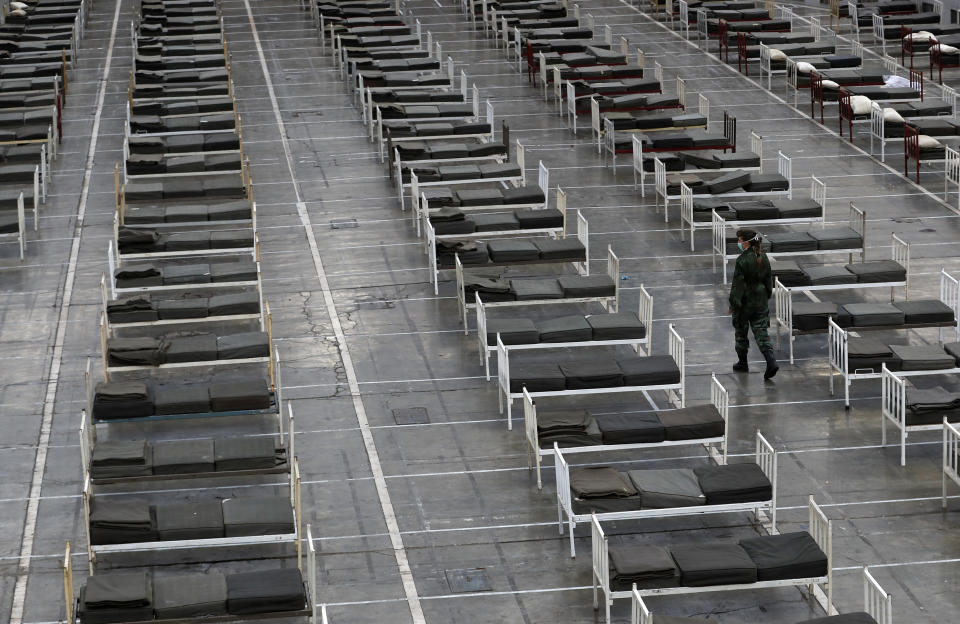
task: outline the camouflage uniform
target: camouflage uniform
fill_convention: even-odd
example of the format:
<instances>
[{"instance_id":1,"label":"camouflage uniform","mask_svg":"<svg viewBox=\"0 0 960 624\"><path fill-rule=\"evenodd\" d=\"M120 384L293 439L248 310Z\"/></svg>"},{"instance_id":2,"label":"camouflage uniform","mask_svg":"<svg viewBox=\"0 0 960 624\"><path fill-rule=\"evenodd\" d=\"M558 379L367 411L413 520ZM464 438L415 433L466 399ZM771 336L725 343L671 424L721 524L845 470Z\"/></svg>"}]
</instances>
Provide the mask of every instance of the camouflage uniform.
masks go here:
<instances>
[{"instance_id":1,"label":"camouflage uniform","mask_svg":"<svg viewBox=\"0 0 960 624\"><path fill-rule=\"evenodd\" d=\"M769 261L766 255L762 253L758 267L756 251L751 247L741 253L736 262L729 300L729 305L732 312L732 322L735 329L735 344L737 353L744 358L749 348L748 333L752 330L757 345L761 352L773 351L768 334L769 322L769 306L768 301L773 291L773 279Z\"/></svg>"}]
</instances>

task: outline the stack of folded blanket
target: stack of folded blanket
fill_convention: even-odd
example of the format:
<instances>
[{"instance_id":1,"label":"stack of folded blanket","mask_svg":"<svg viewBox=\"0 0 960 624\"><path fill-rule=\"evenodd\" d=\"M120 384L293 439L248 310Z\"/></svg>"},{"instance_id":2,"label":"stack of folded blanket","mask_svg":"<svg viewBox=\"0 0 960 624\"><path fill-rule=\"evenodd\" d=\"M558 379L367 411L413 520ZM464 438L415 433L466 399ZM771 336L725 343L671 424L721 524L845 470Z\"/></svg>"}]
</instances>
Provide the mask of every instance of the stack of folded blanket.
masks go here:
<instances>
[{"instance_id":1,"label":"stack of folded blanket","mask_svg":"<svg viewBox=\"0 0 960 624\"><path fill-rule=\"evenodd\" d=\"M80 620L85 624L108 624L112 622L133 622L153 619L153 586L150 572L132 572L92 575L87 581L80 594L79 611Z\"/></svg>"},{"instance_id":2,"label":"stack of folded blanket","mask_svg":"<svg viewBox=\"0 0 960 624\"><path fill-rule=\"evenodd\" d=\"M122 419L143 418L156 415L263 410L271 407L271 395L268 382L262 377L250 375L239 377L231 373L215 375L209 383L166 382L162 384L142 381L121 381L101 382L96 385L93 403L93 419L104 421Z\"/></svg>"},{"instance_id":3,"label":"stack of folded blanket","mask_svg":"<svg viewBox=\"0 0 960 624\"><path fill-rule=\"evenodd\" d=\"M960 392L950 391L941 386L925 389L919 389L908 385L905 398L906 410L906 426L940 424L945 416L953 423L960 414Z\"/></svg>"},{"instance_id":4,"label":"stack of folded blanket","mask_svg":"<svg viewBox=\"0 0 960 624\"><path fill-rule=\"evenodd\" d=\"M254 244L254 234L252 229L228 230L205 230L163 233L151 228L121 228L118 232L117 242L120 253L150 253L180 251L191 251L217 249L228 249L251 248Z\"/></svg>"},{"instance_id":5,"label":"stack of folded blanket","mask_svg":"<svg viewBox=\"0 0 960 624\"><path fill-rule=\"evenodd\" d=\"M178 201L167 204L148 202L128 203L124 213L124 222L131 225L142 224L179 223L230 221L250 220L252 215L251 204L248 200L220 200L201 204Z\"/></svg>"},{"instance_id":6,"label":"stack of folded blanket","mask_svg":"<svg viewBox=\"0 0 960 624\"><path fill-rule=\"evenodd\" d=\"M258 292L250 291L205 297L197 296L190 292L178 297L172 294L162 296L146 294L138 294L107 302L107 319L112 323L129 323L176 319L187 319L250 314L258 314L260 310L260 298Z\"/></svg>"},{"instance_id":7,"label":"stack of folded blanket","mask_svg":"<svg viewBox=\"0 0 960 624\"><path fill-rule=\"evenodd\" d=\"M268 357L270 353L269 337L266 332L249 332L221 335L205 332L177 332L160 337L112 338L107 339L107 353L109 364L113 366L152 366L174 363L242 359Z\"/></svg>"},{"instance_id":8,"label":"stack of folded blanket","mask_svg":"<svg viewBox=\"0 0 960 624\"><path fill-rule=\"evenodd\" d=\"M203 472L224 472L244 470L270 470L286 462L285 449L277 449L272 436L251 436L247 437L213 439L207 438L175 441L113 440L98 441L94 447L91 462L91 473L94 478L113 478L187 474Z\"/></svg>"},{"instance_id":9,"label":"stack of folded blanket","mask_svg":"<svg viewBox=\"0 0 960 624\"><path fill-rule=\"evenodd\" d=\"M158 286L191 285L207 283L252 282L257 280L258 267L255 262L248 260L185 264L171 264L160 267L149 264L127 265L115 270L114 275L116 287L122 289Z\"/></svg>"}]
</instances>

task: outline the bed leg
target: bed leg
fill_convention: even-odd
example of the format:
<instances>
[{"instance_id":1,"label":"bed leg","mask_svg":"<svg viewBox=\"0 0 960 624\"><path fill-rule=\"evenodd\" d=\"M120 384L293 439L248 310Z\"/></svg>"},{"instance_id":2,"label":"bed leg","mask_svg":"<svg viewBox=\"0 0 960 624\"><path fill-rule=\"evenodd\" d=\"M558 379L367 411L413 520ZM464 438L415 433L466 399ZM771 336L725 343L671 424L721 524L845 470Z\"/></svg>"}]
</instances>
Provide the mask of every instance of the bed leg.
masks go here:
<instances>
[{"instance_id":1,"label":"bed leg","mask_svg":"<svg viewBox=\"0 0 960 624\"><path fill-rule=\"evenodd\" d=\"M571 558L575 558L576 554L575 553L574 532L575 524L572 518L569 521L569 527L568 527L570 547L570 552Z\"/></svg>"},{"instance_id":2,"label":"bed leg","mask_svg":"<svg viewBox=\"0 0 960 624\"><path fill-rule=\"evenodd\" d=\"M901 467L905 467L905 450L907 434L905 426L901 429L900 452L900 463Z\"/></svg>"},{"instance_id":3,"label":"bed leg","mask_svg":"<svg viewBox=\"0 0 960 624\"><path fill-rule=\"evenodd\" d=\"M507 418L508 430L512 430L512 400L508 394L505 398L507 413Z\"/></svg>"},{"instance_id":4,"label":"bed leg","mask_svg":"<svg viewBox=\"0 0 960 624\"><path fill-rule=\"evenodd\" d=\"M489 355L485 353L482 357L485 370L486 381L490 381L490 374Z\"/></svg>"},{"instance_id":5,"label":"bed leg","mask_svg":"<svg viewBox=\"0 0 960 624\"><path fill-rule=\"evenodd\" d=\"M850 397L849 399L850 382L848 378L845 378L844 381L845 406L844 407L845 411L850 411Z\"/></svg>"},{"instance_id":6,"label":"bed leg","mask_svg":"<svg viewBox=\"0 0 960 624\"><path fill-rule=\"evenodd\" d=\"M542 490L541 462L540 454L539 453L539 449L533 449L537 480L537 484L538 490Z\"/></svg>"}]
</instances>

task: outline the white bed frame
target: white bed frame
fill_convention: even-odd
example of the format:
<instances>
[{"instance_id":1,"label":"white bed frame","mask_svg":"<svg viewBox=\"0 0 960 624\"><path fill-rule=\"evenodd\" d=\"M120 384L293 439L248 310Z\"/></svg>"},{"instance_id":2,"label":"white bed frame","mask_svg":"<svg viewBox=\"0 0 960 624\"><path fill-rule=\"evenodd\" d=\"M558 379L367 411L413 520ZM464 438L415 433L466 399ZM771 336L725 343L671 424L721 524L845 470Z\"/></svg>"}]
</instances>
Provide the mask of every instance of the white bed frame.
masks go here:
<instances>
[{"instance_id":1,"label":"white bed frame","mask_svg":"<svg viewBox=\"0 0 960 624\"><path fill-rule=\"evenodd\" d=\"M128 101L125 107L127 135L124 139L125 159L128 154L128 141L130 135L141 137L157 137L200 134L215 134L236 133L240 139L242 125L241 116L238 112L235 98L231 96L222 96L233 100L232 112L234 116L234 128L226 129L196 130L152 132L132 132L132 101ZM222 114L226 114L227 110L217 112L204 112L168 115L162 115L162 119L171 119L189 117L201 117ZM203 153L229 153L225 151L200 152ZM197 152L183 152L176 155L192 153Z\"/></svg>"},{"instance_id":2,"label":"white bed frame","mask_svg":"<svg viewBox=\"0 0 960 624\"><path fill-rule=\"evenodd\" d=\"M499 301L491 301L484 304L486 308L505 307L518 307L534 305L567 304L598 302L609 312L617 312L619 303L620 279L619 259L612 250L612 246L607 246L607 254L606 273L614 282L615 292L613 296L591 297L582 297L551 299ZM464 335L469 333L469 324L468 317L470 309L474 309L476 305L475 301L470 301L466 296L464 284L464 268L457 255L455 258L458 306L461 321L464 325Z\"/></svg>"},{"instance_id":3,"label":"white bed frame","mask_svg":"<svg viewBox=\"0 0 960 624\"><path fill-rule=\"evenodd\" d=\"M567 80L563 82L565 94L559 110L561 116L566 115L566 124L571 130L575 137L578 131L577 117L586 112L578 112L577 104L576 88L572 81ZM595 95L591 95L591 128L600 128L600 116L601 112ZM676 77L677 98L681 106L679 110L684 110L686 105L686 80ZM655 75L661 84L661 95L663 84L663 70L659 63L655 61ZM658 108L643 108L631 109L626 112L635 112L667 110L667 106ZM651 92L651 95L659 94ZM567 103L563 107L563 101ZM607 112L617 112L615 111L603 111Z\"/></svg>"},{"instance_id":4,"label":"white bed frame","mask_svg":"<svg viewBox=\"0 0 960 624\"><path fill-rule=\"evenodd\" d=\"M597 145L597 151L605 162L607 153L611 155L611 167L616 173L616 139L617 131L614 122L606 117L601 117L596 99L591 101L592 111L592 122L593 122L591 139L595 138ZM698 108L697 113L706 119L706 124L677 127L673 126L627 130L620 129L619 134L637 135L660 131L684 131L694 129L710 129L710 103L708 98L701 93L698 97ZM602 120L603 130L601 131L599 125Z\"/></svg>"},{"instance_id":5,"label":"white bed frame","mask_svg":"<svg viewBox=\"0 0 960 624\"><path fill-rule=\"evenodd\" d=\"M104 378L110 382L112 374L122 374L131 372L161 370L179 370L209 367L231 367L262 364L273 365L275 348L273 344L272 325L272 316L268 305L265 306L266 330L268 337L268 347L269 351L267 356L232 359L163 363L156 365L116 365L110 364L107 346L109 331L106 316L101 313L99 326L100 336L101 356Z\"/></svg>"},{"instance_id":6,"label":"white bed frame","mask_svg":"<svg viewBox=\"0 0 960 624\"><path fill-rule=\"evenodd\" d=\"M634 181L634 190L640 189L641 197L645 197L646 178L649 174L643 167L643 149L642 142L639 136L633 136L632 141L632 162ZM760 158L762 164L755 167L729 167L713 169L694 168L667 172L668 174L713 171L727 172L740 170L761 172L762 167L763 149L762 136L751 130L750 139L751 152ZM647 152L652 154L668 152L670 150L658 150L653 152ZM615 160L612 164L615 173Z\"/></svg>"},{"instance_id":7,"label":"white bed frame","mask_svg":"<svg viewBox=\"0 0 960 624\"><path fill-rule=\"evenodd\" d=\"M960 341L960 324L957 320L960 316L960 282L941 269L941 290L940 299L951 308L955 316L954 325L934 324L871 327L857 327L846 330L838 326L831 317L828 322L829 387L832 396L834 393L834 377L839 375L842 380L845 410L850 408L849 392L851 384L855 381L882 378L882 372L871 369L862 370L858 369L851 371L849 366L848 341L850 334L865 330L896 330L916 328L938 328L938 341L942 343L943 327L953 327L955 340ZM960 374L960 367L955 366L947 369L897 371L892 373L898 377L908 377L930 375L953 375Z\"/></svg>"},{"instance_id":8,"label":"white bed frame","mask_svg":"<svg viewBox=\"0 0 960 624\"><path fill-rule=\"evenodd\" d=\"M124 330L151 327L185 326L190 325L212 323L224 324L231 323L248 324L252 321L257 321L260 331L266 331L266 315L269 305L263 297L261 283L257 283L255 289L259 302L259 313L211 316L196 318L168 319L160 319L152 321L138 321L118 323L110 321L107 311L110 300L106 275L102 273L100 281L101 311L106 320L108 337L115 337Z\"/></svg>"},{"instance_id":9,"label":"white bed frame","mask_svg":"<svg viewBox=\"0 0 960 624\"><path fill-rule=\"evenodd\" d=\"M92 425L86 410L81 410L81 424L79 432L82 468L84 483L88 480L94 486L107 484L206 478L217 478L282 473L290 472L291 466L290 458L295 457L295 440L294 413L292 403L287 401L287 418L283 417L282 411L275 412L277 431L268 435L277 437L280 443L280 447L286 450L285 461L272 469L260 469L157 475L97 478L91 475L93 451L97 442L97 428Z\"/></svg>"},{"instance_id":10,"label":"white bed frame","mask_svg":"<svg viewBox=\"0 0 960 624\"><path fill-rule=\"evenodd\" d=\"M253 213L250 228L244 227L228 229L253 229L253 242L252 246L223 248L211 248L175 251L136 252L131 253L123 252L119 249L119 230L121 226L119 220L119 214L115 213L113 223L113 236L110 244L112 248L113 257L117 259L119 267L127 262L179 259L201 257L213 260L223 256L249 256L256 261L260 259L260 243L255 216ZM172 223L168 226L180 225ZM187 226L184 230L191 230ZM225 231L225 228L218 231Z\"/></svg>"},{"instance_id":11,"label":"white bed frame","mask_svg":"<svg viewBox=\"0 0 960 624\"><path fill-rule=\"evenodd\" d=\"M305 582L305 595L307 606L301 610L290 612L252 616L242 616L230 615L181 619L149 620L158 624L214 624L261 618L293 618L306 616L310 624L327 624L326 604L320 604L317 580L317 558L312 526L307 523L305 533L307 570L303 569L302 550L299 544L297 563ZM60 565L63 577L65 624L78 624L77 615L79 600L76 595L73 566L73 554L70 541L66 541L64 557ZM90 563L89 574L95 573Z\"/></svg>"},{"instance_id":12,"label":"white bed frame","mask_svg":"<svg viewBox=\"0 0 960 624\"><path fill-rule=\"evenodd\" d=\"M21 263L24 259L26 246L26 228L23 193L21 192L18 197L17 202L17 214L18 228L16 232L0 234L0 239L7 238L16 238L19 249L19 256ZM36 232L37 224L37 212L35 208L34 213L34 229Z\"/></svg>"},{"instance_id":13,"label":"white bed frame","mask_svg":"<svg viewBox=\"0 0 960 624\"><path fill-rule=\"evenodd\" d=\"M420 187L441 186L456 186L492 182L510 183L518 187L526 184L525 149L518 139L515 143L516 153L516 163L520 170L520 175L494 178L477 178L420 182L414 171L410 170L410 177L408 182L403 182L402 171L402 163L398 162L394 163L395 171L395 180L397 195L402 211L406 211L405 192L409 188L413 207L411 218L415 223L422 217L417 205ZM545 167L540 160L539 170L545 170ZM509 158L505 158L502 162L510 162ZM475 160L486 160L486 158L479 159Z\"/></svg>"},{"instance_id":14,"label":"white bed frame","mask_svg":"<svg viewBox=\"0 0 960 624\"><path fill-rule=\"evenodd\" d=\"M434 227L427 217L423 218L423 227L426 234L426 247L431 281L434 289L434 294L438 294L439 272L453 269L455 267L439 267L436 248L438 240L484 240L492 238L515 237L527 237L545 235L555 239L574 236L583 244L589 259L589 226L586 219L578 209L576 216L577 226L575 234L568 229L567 214L565 207L560 209L563 215L563 225L559 228L547 228L520 230L486 231L463 234L436 235ZM588 263L584 261L539 259L530 261L514 262L491 262L481 265L471 265L470 268L481 268L495 266L513 266L533 264L549 264L570 262L578 273L583 275ZM565 204L565 192L562 198Z\"/></svg>"},{"instance_id":15,"label":"white bed frame","mask_svg":"<svg viewBox=\"0 0 960 624\"><path fill-rule=\"evenodd\" d=\"M943 161L945 163L944 180L944 202L949 204L948 200L948 196L950 184L957 186L960 191L960 152L957 147L945 146L945 157ZM936 160L920 160L921 163L940 162ZM957 207L960 209L960 195L958 195Z\"/></svg>"},{"instance_id":16,"label":"white bed frame","mask_svg":"<svg viewBox=\"0 0 960 624\"><path fill-rule=\"evenodd\" d=\"M942 492L941 501L943 509L947 509L947 484L948 478L960 487L960 430L956 424L949 423L945 417L943 424L943 439L942 472L941 478L942 482Z\"/></svg>"},{"instance_id":17,"label":"white bed frame","mask_svg":"<svg viewBox=\"0 0 960 624\"><path fill-rule=\"evenodd\" d=\"M695 193L685 182L681 182L679 194L670 194L667 179L668 173L664 164L659 158L654 158L654 170L656 195L655 204L657 211L662 200L664 211L664 222L669 222L669 201L679 199L681 204L681 241L689 228L691 240L691 251L694 250L694 230L698 227L704 228L713 226L708 222L694 222L693 217L693 200L697 198L714 199L731 199L735 201L739 199L786 197L792 199L793 190L792 169L792 159L785 155L782 151L778 151L778 173L789 181L789 186L787 190L777 191L763 191L749 192L741 187L737 190L731 192L718 194L702 193ZM688 226L683 226L686 221Z\"/></svg>"},{"instance_id":18,"label":"white bed frame","mask_svg":"<svg viewBox=\"0 0 960 624\"><path fill-rule=\"evenodd\" d=\"M874 13L872 19L871 31L874 45L879 45L881 49L881 54L886 54L886 40L884 36L884 16ZM943 4L942 0L923 0L917 2L918 8L918 12L922 12L923 4L932 4L933 12L940 16L941 23L943 19ZM850 2L849 5L855 5L855 2ZM859 38L859 28L857 28L857 33ZM856 20L853 26L857 26Z\"/></svg>"},{"instance_id":19,"label":"white bed frame","mask_svg":"<svg viewBox=\"0 0 960 624\"><path fill-rule=\"evenodd\" d=\"M483 142L491 142L495 140L494 115L494 107L488 98L485 103L485 119L491 130L485 133L479 133L444 135L415 136L403 137L384 137L383 122L378 107L376 111L376 137L375 141L378 145L379 161L383 163L386 157L393 149L394 145L405 142L439 140L457 140L471 138L479 138ZM474 108L479 112L479 104L475 104ZM430 118L430 120L443 119L451 119L447 118ZM481 119L478 113L474 118ZM472 88L476 90L476 84Z\"/></svg>"},{"instance_id":20,"label":"white bed frame","mask_svg":"<svg viewBox=\"0 0 960 624\"><path fill-rule=\"evenodd\" d=\"M590 96L591 110L591 141L596 141L597 153L601 153L603 133L607 130L606 117L607 111L601 113L599 102L596 95ZM709 124L709 101L704 95L700 93L698 104L698 113L707 118ZM656 77L661 86L661 93L650 93L656 95L662 94L663 74L663 69L659 62L655 62ZM660 130L675 130L680 128L667 127L669 128L652 128L639 130L635 132L650 132ZM677 110L675 109L653 109L647 110L642 109L634 111L625 111L642 113L647 112L654 112L658 110ZM686 114L686 96L684 87L682 106L682 114ZM568 81L568 90L576 90L572 82ZM576 135L576 121L574 120L573 134ZM702 126L689 126L692 127L704 127ZM627 132L625 129L620 132ZM568 113L570 112L568 105Z\"/></svg>"},{"instance_id":21,"label":"white bed frame","mask_svg":"<svg viewBox=\"0 0 960 624\"><path fill-rule=\"evenodd\" d=\"M773 321L775 323L777 347L779 350L781 329L785 330L788 338L790 363L794 363L794 341L796 336L814 333L824 333L825 330L807 331L794 330L792 312L792 293L797 292L805 293L809 297L813 297L811 293L821 291L856 290L870 288L890 288L890 301L894 302L895 288L903 287L905 292L905 298L909 300L910 250L910 244L905 242L897 235L893 233L892 238L891 259L902 265L906 272L906 279L901 282L854 283L848 284L792 286L784 286L779 279L775 279L774 291L775 313Z\"/></svg>"},{"instance_id":22,"label":"white bed frame","mask_svg":"<svg viewBox=\"0 0 960 624\"><path fill-rule=\"evenodd\" d=\"M145 542L102 545L93 545L91 541L90 510L93 497L93 485L89 477L85 478L82 493L82 503L85 529L88 545L88 559L91 572L97 563L98 557L124 553L141 553L147 556L168 551L191 549L241 547L294 543L299 561L302 555L301 476L297 457L292 457L288 483L290 491L289 495L294 527L294 533L267 535Z\"/></svg>"},{"instance_id":23,"label":"white bed frame","mask_svg":"<svg viewBox=\"0 0 960 624\"><path fill-rule=\"evenodd\" d=\"M712 505L708 504L669 508L597 513L574 513L570 482L570 467L564 456L564 451L554 444L556 489L558 508L558 526L561 536L564 531L564 517L568 530L571 557L575 557L574 531L576 524L591 521L640 520L654 518L667 518L753 511L757 523L762 525L766 524L770 533L775 532L776 522L777 482L777 473L778 467L777 452L757 429L755 443L754 462L759 466L772 484L772 497L768 500L745 503L735 503Z\"/></svg>"},{"instance_id":24,"label":"white bed frame","mask_svg":"<svg viewBox=\"0 0 960 624\"><path fill-rule=\"evenodd\" d=\"M272 349L272 362L268 369L268 376L270 384L271 406L264 409L220 412L193 413L169 415L156 415L118 419L94 420L94 411L95 389L92 373L92 357L88 357L84 374L84 383L86 402L86 412L89 416L93 426L102 423L133 422L149 422L169 420L183 420L254 415L258 416L279 414L282 401L282 390L280 360L278 350Z\"/></svg>"},{"instance_id":25,"label":"white bed frame","mask_svg":"<svg viewBox=\"0 0 960 624\"><path fill-rule=\"evenodd\" d=\"M552 84L553 103L561 104L564 98L564 81L561 76L561 68L555 64L547 66L544 52L538 52L539 62L539 81L542 85L544 102L549 100L550 84ZM644 52L639 47L635 49L636 65L644 75L646 69ZM625 38L621 37L621 53L627 60L629 67L629 49ZM563 107L559 108L558 115L563 116ZM657 78L662 84L662 75ZM547 78L552 73L552 81Z\"/></svg>"},{"instance_id":26,"label":"white bed frame","mask_svg":"<svg viewBox=\"0 0 960 624\"><path fill-rule=\"evenodd\" d=\"M906 466L906 441L910 432L921 431L940 431L943 427L943 423L920 425L907 425L906 396L906 379L901 375L890 371L884 363L881 370L882 391L881 400L882 445L886 447L888 437L887 433L888 421L899 431L900 461L901 466ZM941 371L927 371L928 374L935 374ZM947 421L946 416L943 421Z\"/></svg>"},{"instance_id":27,"label":"white bed frame","mask_svg":"<svg viewBox=\"0 0 960 624\"><path fill-rule=\"evenodd\" d=\"M833 614L832 601L833 586L832 523L810 496L808 505L809 513L809 526L808 531L820 548L827 555L827 572L826 576L768 581L762 581L746 584L734 584L699 587L678 587L651 589L639 589L635 587L631 590L616 591L611 588L608 539L597 517L591 518L593 604L596 611L600 608L600 593L603 597L607 624L611 623L610 612L613 600L633 597L660 596L750 590L796 586L808 586L811 597L820 589L821 593L817 597L825 607L828 614Z\"/></svg>"},{"instance_id":28,"label":"white bed frame","mask_svg":"<svg viewBox=\"0 0 960 624\"><path fill-rule=\"evenodd\" d=\"M679 440L667 440L655 443L603 444L564 448L563 453L570 454L590 453L627 450L656 449L668 447L693 446L702 446L717 463L727 463L727 440L729 429L729 394L713 373L711 373L711 404L715 406L724 421L724 434L719 437ZM540 447L538 433L538 419L536 403L524 388L524 416L527 447L528 469L536 471L538 489L542 489L541 466L543 457L554 456L554 447Z\"/></svg>"},{"instance_id":29,"label":"white bed frame","mask_svg":"<svg viewBox=\"0 0 960 624\"><path fill-rule=\"evenodd\" d=\"M878 624L892 624L892 597L880 585L866 566L862 567L863 577L864 612L868 613ZM653 615L645 603L639 591L634 586L632 592L632 607L630 624L654 624Z\"/></svg>"},{"instance_id":30,"label":"white bed frame","mask_svg":"<svg viewBox=\"0 0 960 624\"><path fill-rule=\"evenodd\" d=\"M641 284L637 316L645 328L645 334L643 338L600 340L502 345L507 352L512 351L576 347L624 345L632 346L638 355L650 355L651 341L651 335L653 326L652 309L652 298ZM478 347L481 360L485 370L486 381L490 381L490 358L491 354L497 353L497 345L487 343L487 325L486 308L488 304L483 304L476 292L477 331Z\"/></svg>"},{"instance_id":31,"label":"white bed frame","mask_svg":"<svg viewBox=\"0 0 960 624\"><path fill-rule=\"evenodd\" d=\"M628 392L640 392L649 398L649 392L659 390L665 391L669 401L678 407L684 407L686 398L685 379L686 375L685 366L684 339L677 333L673 324L668 327L668 341L669 353L680 368L680 379L679 383L638 386L621 386L602 388L532 392L528 392L528 397L549 397L618 394ZM508 429L512 430L512 405L514 400L524 398L524 388L519 392L512 392L510 388L510 375L509 352L497 336L497 353L498 369L497 374L499 407L501 415L506 407Z\"/></svg>"},{"instance_id":32,"label":"white bed frame","mask_svg":"<svg viewBox=\"0 0 960 624\"><path fill-rule=\"evenodd\" d=\"M721 267L724 285L728 283L727 263L738 258L740 253L728 253L726 249L726 238L727 228L739 228L744 226L763 227L801 224L824 223L824 213L819 217L805 217L793 219L753 220L734 220L728 221L712 210L712 252L713 268L716 272L718 261ZM848 253L849 262L853 262L853 255L857 254L864 258L866 243L866 214L851 203L849 217L850 228L860 235L861 243L859 247L844 249L795 251L789 252L767 252L770 258L801 256L826 255ZM825 213L826 192L824 183L814 176L811 182L811 197L823 207Z\"/></svg>"},{"instance_id":33,"label":"white bed frame","mask_svg":"<svg viewBox=\"0 0 960 624\"><path fill-rule=\"evenodd\" d=\"M396 102L374 102L374 93L387 93L397 91L413 91L415 86L400 86L398 87L365 87L360 96L361 122L368 127L368 134L371 142L374 138L374 131L379 115L379 110L382 105L394 104ZM448 92L459 92L464 103L468 101L468 94L467 77L465 71L461 70L459 77L459 88L453 74L453 64L452 59L448 57L448 68L450 76L448 85L428 85L419 87L419 90L427 89ZM434 105L439 102L429 101L420 101L398 102L404 105ZM479 96L474 84L474 117L477 113ZM363 82L362 76L358 79Z\"/></svg>"},{"instance_id":34,"label":"white bed frame","mask_svg":"<svg viewBox=\"0 0 960 624\"><path fill-rule=\"evenodd\" d=\"M903 143L904 139L902 135L898 137L886 137L885 132L885 120L883 114L883 108L878 102L871 102L870 129L870 152L873 153L875 141L879 143L881 158L881 162L885 162L886 148L886 143ZM946 119L955 121L959 119L958 114L958 92L950 86L943 86L942 98L950 104L953 111L951 115L923 116L927 119ZM918 117L905 118L905 123L910 123ZM937 138L957 137L949 134L945 137L938 137L934 135L928 135Z\"/></svg>"}]
</instances>

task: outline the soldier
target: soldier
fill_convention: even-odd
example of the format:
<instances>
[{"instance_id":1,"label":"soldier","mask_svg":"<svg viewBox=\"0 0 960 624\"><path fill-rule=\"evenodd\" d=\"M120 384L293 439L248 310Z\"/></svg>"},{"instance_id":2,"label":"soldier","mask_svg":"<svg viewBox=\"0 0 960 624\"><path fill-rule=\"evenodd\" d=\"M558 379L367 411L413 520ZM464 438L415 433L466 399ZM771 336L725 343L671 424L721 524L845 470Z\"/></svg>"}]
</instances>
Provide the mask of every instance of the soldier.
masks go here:
<instances>
[{"instance_id":1,"label":"soldier","mask_svg":"<svg viewBox=\"0 0 960 624\"><path fill-rule=\"evenodd\" d=\"M749 348L748 333L752 330L755 340L767 363L764 379L771 379L779 370L768 334L769 322L769 306L768 301L772 294L773 286L773 278L769 260L761 249L762 235L751 229L739 229L737 233L737 246L741 252L736 262L729 300L729 311L735 331L735 346L739 361L733 365L733 370L739 372L749 371L747 357Z\"/></svg>"}]
</instances>

